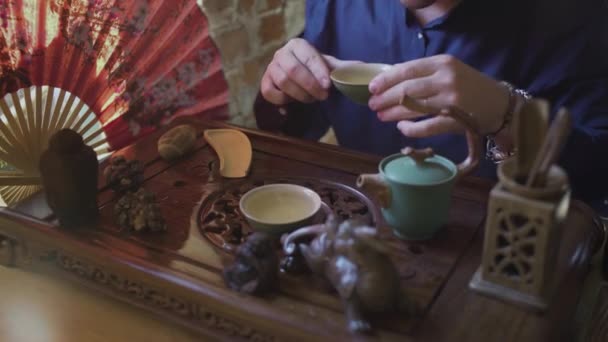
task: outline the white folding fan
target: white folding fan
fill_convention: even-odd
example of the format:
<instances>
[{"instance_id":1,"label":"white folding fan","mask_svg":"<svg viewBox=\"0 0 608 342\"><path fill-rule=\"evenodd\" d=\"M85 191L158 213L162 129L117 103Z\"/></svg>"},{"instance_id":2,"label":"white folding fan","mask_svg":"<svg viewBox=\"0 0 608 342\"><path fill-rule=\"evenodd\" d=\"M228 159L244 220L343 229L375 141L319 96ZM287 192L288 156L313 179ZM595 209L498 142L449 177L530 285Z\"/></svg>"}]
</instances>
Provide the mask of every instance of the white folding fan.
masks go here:
<instances>
[{"instance_id":1,"label":"white folding fan","mask_svg":"<svg viewBox=\"0 0 608 342\"><path fill-rule=\"evenodd\" d=\"M0 0L0 125L0 195L7 204L14 203L36 192L40 186L38 160L53 133L63 128L71 128L79 132L88 144L95 148L100 158L146 134L175 117L194 114L220 120L228 119L226 109L228 88L222 72L219 54L209 35L207 20L194 0Z\"/></svg>"}]
</instances>

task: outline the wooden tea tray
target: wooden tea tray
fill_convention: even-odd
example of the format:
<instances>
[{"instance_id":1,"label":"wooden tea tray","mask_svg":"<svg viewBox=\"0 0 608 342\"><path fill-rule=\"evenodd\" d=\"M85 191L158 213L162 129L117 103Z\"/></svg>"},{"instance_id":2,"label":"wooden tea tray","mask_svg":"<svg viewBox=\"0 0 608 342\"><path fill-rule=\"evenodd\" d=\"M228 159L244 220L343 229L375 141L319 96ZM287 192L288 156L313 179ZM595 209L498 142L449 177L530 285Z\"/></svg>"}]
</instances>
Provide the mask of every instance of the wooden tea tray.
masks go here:
<instances>
[{"instance_id":1,"label":"wooden tea tray","mask_svg":"<svg viewBox=\"0 0 608 342\"><path fill-rule=\"evenodd\" d=\"M354 184L357 174L375 172L380 158L351 152L335 147L245 130L253 146L253 161L250 175L244 179L225 179L218 175L217 155L202 137L204 129L231 127L223 124L183 119L196 126L199 135L195 152L171 164L159 158L155 143L162 132L151 135L116 153L129 159L136 158L145 163L145 188L155 193L168 224L167 233L131 233L123 231L112 221L112 206L117 199L101 179L98 199L103 217L96 230L68 231L57 227L40 193L15 208L0 210L1 260L5 265L50 270L59 276L72 278L95 290L151 311L196 330L209 339L266 341L413 340L481 340L554 341L569 337L577 329L571 323L590 257L603 237L603 231L584 205L574 201L565 231L556 280L559 290L554 302L547 313L541 315L471 292L467 285L480 262L487 195L493 184L474 178L466 178L454 188L449 224L432 241L416 243L398 240L385 226L372 199L355 189ZM262 298L243 295L227 289L221 276L224 265L232 260L234 250L247 234L248 228L236 209L239 196L254 186L275 182L299 183L315 189L341 217L358 216L378 224L400 274L403 288L414 302L424 309L424 313L414 317L391 315L375 318L372 323L377 329L372 336L359 336L348 333L342 307L338 298L307 275L280 275L280 293Z\"/></svg>"}]
</instances>

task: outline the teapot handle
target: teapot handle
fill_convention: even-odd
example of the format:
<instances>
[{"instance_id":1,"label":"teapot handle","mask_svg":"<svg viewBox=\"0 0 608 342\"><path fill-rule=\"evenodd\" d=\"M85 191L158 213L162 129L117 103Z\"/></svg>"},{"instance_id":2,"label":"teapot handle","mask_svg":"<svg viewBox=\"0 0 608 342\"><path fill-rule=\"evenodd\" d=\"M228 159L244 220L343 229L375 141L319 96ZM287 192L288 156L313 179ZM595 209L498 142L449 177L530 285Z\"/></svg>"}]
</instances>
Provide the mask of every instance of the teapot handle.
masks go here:
<instances>
[{"instance_id":1,"label":"teapot handle","mask_svg":"<svg viewBox=\"0 0 608 342\"><path fill-rule=\"evenodd\" d=\"M457 178L460 178L472 172L478 165L480 161L482 151L481 138L478 132L477 124L469 114L455 107L449 107L451 108L442 109L438 115L449 116L453 118L464 126L466 131L466 136L468 151L468 155L466 159L457 165ZM431 148L421 149L416 150L410 147L406 147L400 152L411 157L417 162L420 162L429 157L431 157L435 154Z\"/></svg>"},{"instance_id":2,"label":"teapot handle","mask_svg":"<svg viewBox=\"0 0 608 342\"><path fill-rule=\"evenodd\" d=\"M468 154L466 159L457 165L458 174L457 175L458 178L465 176L472 172L479 164L481 157L482 151L481 138L477 124L473 119L471 115L455 107L450 107L445 109L442 109L439 115L449 116L453 118L464 126L466 131L466 138L468 150Z\"/></svg>"}]
</instances>

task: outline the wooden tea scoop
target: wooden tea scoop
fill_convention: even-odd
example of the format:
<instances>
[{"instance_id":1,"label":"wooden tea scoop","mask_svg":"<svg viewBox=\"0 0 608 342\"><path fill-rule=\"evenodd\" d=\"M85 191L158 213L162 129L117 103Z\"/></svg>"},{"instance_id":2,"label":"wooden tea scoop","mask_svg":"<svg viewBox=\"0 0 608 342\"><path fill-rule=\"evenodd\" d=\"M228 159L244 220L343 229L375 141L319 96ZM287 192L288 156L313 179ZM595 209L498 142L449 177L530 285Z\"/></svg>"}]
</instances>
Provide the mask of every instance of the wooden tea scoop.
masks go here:
<instances>
[{"instance_id":1,"label":"wooden tea scoop","mask_svg":"<svg viewBox=\"0 0 608 342\"><path fill-rule=\"evenodd\" d=\"M514 119L514 141L517 152L516 157L516 179L521 179L523 184L528 177L529 179L530 171L535 161L538 157L544 139L548 128L549 108L549 104L546 100L538 99L534 99L523 105L519 112L516 113Z\"/></svg>"},{"instance_id":2,"label":"wooden tea scoop","mask_svg":"<svg viewBox=\"0 0 608 342\"><path fill-rule=\"evenodd\" d=\"M531 170L530 175L527 180L526 185L528 187L541 187L545 185L549 170L556 161L561 152L570 133L572 123L570 113L566 108L561 108L556 115L547 134L546 138Z\"/></svg>"}]
</instances>

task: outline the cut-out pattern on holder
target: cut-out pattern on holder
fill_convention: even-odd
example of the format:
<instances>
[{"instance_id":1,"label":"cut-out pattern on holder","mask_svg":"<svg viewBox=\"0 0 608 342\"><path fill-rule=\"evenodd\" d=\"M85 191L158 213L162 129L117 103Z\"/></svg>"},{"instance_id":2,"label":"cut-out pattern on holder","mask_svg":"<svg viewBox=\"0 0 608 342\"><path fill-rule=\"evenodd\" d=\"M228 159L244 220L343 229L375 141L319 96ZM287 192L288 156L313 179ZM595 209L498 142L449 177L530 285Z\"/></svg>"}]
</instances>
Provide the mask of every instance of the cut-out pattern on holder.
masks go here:
<instances>
[{"instance_id":1,"label":"cut-out pattern on holder","mask_svg":"<svg viewBox=\"0 0 608 342\"><path fill-rule=\"evenodd\" d=\"M487 271L495 276L507 278L511 281L519 283L525 286L532 286L534 282L536 249L538 241L538 230L543 224L543 220L539 218L531 218L517 212L510 212L501 208L496 211L498 225L499 229L496 232L495 244L493 261L488 267Z\"/></svg>"},{"instance_id":2,"label":"cut-out pattern on holder","mask_svg":"<svg viewBox=\"0 0 608 342\"><path fill-rule=\"evenodd\" d=\"M354 189L340 184L322 180L302 178L284 178L272 180L261 179L236 183L209 197L207 201L202 207L198 217L198 226L204 236L215 246L233 254L236 249L252 232L246 220L239 210L240 197L253 188L267 184L282 183L296 184L309 188L318 193L324 203L328 205L341 220L352 218L359 218L372 225L375 221L371 203L366 197ZM324 216L320 211L317 220L322 221Z\"/></svg>"}]
</instances>

